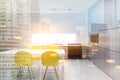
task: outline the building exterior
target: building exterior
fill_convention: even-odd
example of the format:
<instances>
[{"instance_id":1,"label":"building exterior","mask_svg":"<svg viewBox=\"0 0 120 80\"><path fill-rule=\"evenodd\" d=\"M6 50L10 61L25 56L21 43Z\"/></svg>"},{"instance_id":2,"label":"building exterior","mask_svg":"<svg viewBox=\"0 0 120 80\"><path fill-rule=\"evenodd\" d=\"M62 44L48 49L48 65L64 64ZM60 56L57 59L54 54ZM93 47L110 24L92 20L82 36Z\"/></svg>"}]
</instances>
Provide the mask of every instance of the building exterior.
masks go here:
<instances>
[{"instance_id":1,"label":"building exterior","mask_svg":"<svg viewBox=\"0 0 120 80\"><path fill-rule=\"evenodd\" d=\"M27 47L27 43L28 45L31 41L31 36L34 32L35 33L39 31L38 21L39 23L39 0L7 0L0 0L0 80L15 80L16 78L18 68L15 63L14 64L13 57L14 55L10 52L11 53L1 52L4 51L14 49L18 49ZM24 78L23 80L25 80Z\"/></svg>"},{"instance_id":2,"label":"building exterior","mask_svg":"<svg viewBox=\"0 0 120 80\"><path fill-rule=\"evenodd\" d=\"M0 52L0 80L20 80L18 79L23 80L31 80L29 78L28 69L27 71L27 66L25 67L24 68L23 74L21 73L22 74L18 74L20 67L21 66L16 65L15 61L14 60L14 56L17 51L20 51L16 49L17 50L13 49L15 50L10 50L2 52ZM38 70L37 64L36 66L35 63L34 63L31 68L33 69L35 77L37 73L38 74L39 71ZM39 80L41 79L38 79L42 77L38 77L37 79L32 79L35 80Z\"/></svg>"},{"instance_id":3,"label":"building exterior","mask_svg":"<svg viewBox=\"0 0 120 80\"><path fill-rule=\"evenodd\" d=\"M18 0L0 0L0 51L3 51L11 49L19 48L23 48L27 46L27 44L29 44L31 40L31 34L37 32L39 25L38 27L39 17L39 12L38 14L39 8L39 0L24 0L26 1Z\"/></svg>"}]
</instances>

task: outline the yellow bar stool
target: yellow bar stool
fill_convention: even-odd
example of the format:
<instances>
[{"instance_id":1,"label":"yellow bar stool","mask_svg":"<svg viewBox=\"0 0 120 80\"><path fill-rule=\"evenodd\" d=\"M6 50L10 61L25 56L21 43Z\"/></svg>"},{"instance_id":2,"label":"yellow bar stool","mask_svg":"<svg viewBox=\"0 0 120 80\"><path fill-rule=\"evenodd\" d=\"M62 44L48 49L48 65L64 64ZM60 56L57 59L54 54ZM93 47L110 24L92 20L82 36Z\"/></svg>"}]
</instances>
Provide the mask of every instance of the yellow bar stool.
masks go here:
<instances>
[{"instance_id":1,"label":"yellow bar stool","mask_svg":"<svg viewBox=\"0 0 120 80\"><path fill-rule=\"evenodd\" d=\"M46 67L43 79L44 80L45 78L48 67L49 66L53 66L56 74L57 80L59 79L58 74L56 68L56 67L59 63L59 57L58 53L51 51L47 51L43 53L41 57L42 61L42 63L45 67L46 65Z\"/></svg>"},{"instance_id":2,"label":"yellow bar stool","mask_svg":"<svg viewBox=\"0 0 120 80\"><path fill-rule=\"evenodd\" d=\"M31 73L30 73L30 66L32 66L33 63L33 60L32 60L32 55L28 52L27 51L19 51L14 55L14 60L17 65L17 66L20 66L18 74L17 74L17 79L18 79L18 77L19 77L20 73L22 73L23 71L25 71L23 67L28 67L29 77L30 77L30 80L32 80L32 76L33 76L33 71L32 71L32 75L31 75ZM20 80L21 80L21 76L20 76ZM32 69L31 69L32 70Z\"/></svg>"}]
</instances>

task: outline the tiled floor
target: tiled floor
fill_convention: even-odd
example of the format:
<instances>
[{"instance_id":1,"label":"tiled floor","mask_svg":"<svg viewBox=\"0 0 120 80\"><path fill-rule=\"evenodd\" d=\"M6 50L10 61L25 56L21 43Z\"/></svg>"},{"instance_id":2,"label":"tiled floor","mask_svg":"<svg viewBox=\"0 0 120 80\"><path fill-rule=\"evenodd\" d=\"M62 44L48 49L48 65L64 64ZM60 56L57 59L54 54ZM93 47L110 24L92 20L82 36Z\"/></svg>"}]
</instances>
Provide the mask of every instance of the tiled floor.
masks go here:
<instances>
[{"instance_id":1,"label":"tiled floor","mask_svg":"<svg viewBox=\"0 0 120 80\"><path fill-rule=\"evenodd\" d=\"M103 72L92 63L88 60L73 59L71 60L65 60L64 63L64 68L62 64L60 64L57 68L59 75L59 80L113 80L109 77ZM17 75L18 71L13 71L16 73L11 72L13 73L8 72L11 70L7 70L8 73L4 73L5 74L10 75L8 74L13 74L13 77L15 78L12 78L8 76L4 77L3 74L3 73L5 70L0 70L0 75L0 80L26 80L30 80L30 77L28 73L27 72L27 68L26 71L19 76L21 76L20 78L22 79L16 79L17 77ZM43 80L43 76L45 68L44 66L40 65L40 70L38 69L38 65L36 65L37 63L36 64L32 66L33 72L34 77L32 77L32 80ZM49 69L46 75L45 80L57 80L54 71L53 73L54 68L50 67L49 68ZM6 79L2 79L1 77L3 77Z\"/></svg>"},{"instance_id":2,"label":"tiled floor","mask_svg":"<svg viewBox=\"0 0 120 80\"><path fill-rule=\"evenodd\" d=\"M64 78L62 79L62 77L60 74L60 80L112 80L110 77L109 77L103 72L93 64L89 61L87 60L81 60L75 59L77 60L73 59L74 60L68 60L64 62L64 74L63 72ZM51 74L49 76L49 72L46 78L46 80L58 80L56 79L55 78L56 77ZM54 78L52 78L53 76Z\"/></svg>"}]
</instances>

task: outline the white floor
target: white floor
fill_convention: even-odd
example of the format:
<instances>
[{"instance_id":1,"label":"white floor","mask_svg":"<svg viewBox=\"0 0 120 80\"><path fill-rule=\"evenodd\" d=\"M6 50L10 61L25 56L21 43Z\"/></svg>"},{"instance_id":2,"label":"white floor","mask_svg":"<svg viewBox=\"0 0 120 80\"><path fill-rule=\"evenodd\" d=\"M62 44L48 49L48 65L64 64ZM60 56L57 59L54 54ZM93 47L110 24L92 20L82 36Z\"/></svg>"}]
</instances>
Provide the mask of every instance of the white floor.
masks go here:
<instances>
[{"instance_id":1,"label":"white floor","mask_svg":"<svg viewBox=\"0 0 120 80\"><path fill-rule=\"evenodd\" d=\"M103 72L93 64L91 62L87 60L68 60L67 62L66 60L65 67L65 75L64 73L65 77L64 75L64 80L113 80L109 77Z\"/></svg>"},{"instance_id":2,"label":"white floor","mask_svg":"<svg viewBox=\"0 0 120 80\"><path fill-rule=\"evenodd\" d=\"M59 64L59 66L57 68L59 76L59 80L113 80L109 77L103 72L92 63L88 60L74 59L70 60L66 60L65 59L64 64ZM18 70L14 70L14 72L10 67L9 71L6 67L6 69L0 69L0 80L30 80L30 77L27 70L27 67L25 67L24 73L20 74L19 77L21 79L15 79L17 78ZM36 63L30 68L33 69L33 74L30 75L35 75L33 76L35 77L31 76L32 78L32 80L43 80L44 70L45 72L45 66L43 66L40 62L42 61L38 62L36 60ZM46 75L45 80L57 80L54 72L54 68L53 67L49 67L48 71ZM39 69L37 62L38 64L39 62L40 67ZM6 74L5 72L6 70ZM30 72L32 72L31 70ZM11 71L13 72L10 72ZM11 76L13 77L10 77Z\"/></svg>"},{"instance_id":3,"label":"white floor","mask_svg":"<svg viewBox=\"0 0 120 80\"><path fill-rule=\"evenodd\" d=\"M66 60L64 63L64 73L60 74L59 73L60 77L59 80L113 80L109 77L103 72L93 64L89 61L87 60L74 59L72 60ZM47 72L46 79L44 80L57 80L55 76L55 75L53 76L52 74L56 74L54 73L49 73L51 74L48 73Z\"/></svg>"}]
</instances>

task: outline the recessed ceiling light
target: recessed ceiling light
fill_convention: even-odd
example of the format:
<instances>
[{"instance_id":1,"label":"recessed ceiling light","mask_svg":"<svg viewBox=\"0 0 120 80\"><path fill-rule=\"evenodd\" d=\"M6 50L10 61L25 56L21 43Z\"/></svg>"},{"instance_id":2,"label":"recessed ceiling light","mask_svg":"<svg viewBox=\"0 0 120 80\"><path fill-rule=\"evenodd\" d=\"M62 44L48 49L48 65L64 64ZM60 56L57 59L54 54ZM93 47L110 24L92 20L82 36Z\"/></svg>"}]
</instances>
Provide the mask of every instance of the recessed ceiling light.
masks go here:
<instances>
[{"instance_id":1,"label":"recessed ceiling light","mask_svg":"<svg viewBox=\"0 0 120 80\"><path fill-rule=\"evenodd\" d=\"M54 7L52 10L56 10Z\"/></svg>"},{"instance_id":2,"label":"recessed ceiling light","mask_svg":"<svg viewBox=\"0 0 120 80\"><path fill-rule=\"evenodd\" d=\"M68 10L73 10L69 8Z\"/></svg>"}]
</instances>

